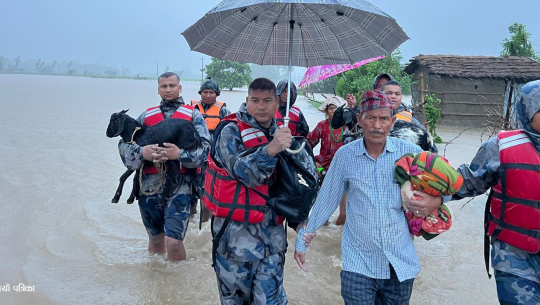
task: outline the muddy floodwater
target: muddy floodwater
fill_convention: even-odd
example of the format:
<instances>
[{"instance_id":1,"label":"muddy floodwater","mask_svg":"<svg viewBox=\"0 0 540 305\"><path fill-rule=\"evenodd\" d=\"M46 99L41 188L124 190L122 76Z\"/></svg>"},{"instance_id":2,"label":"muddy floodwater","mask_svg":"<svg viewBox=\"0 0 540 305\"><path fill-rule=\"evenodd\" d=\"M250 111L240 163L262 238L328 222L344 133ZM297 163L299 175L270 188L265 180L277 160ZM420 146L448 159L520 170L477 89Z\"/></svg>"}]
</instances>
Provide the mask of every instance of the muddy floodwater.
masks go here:
<instances>
[{"instance_id":1,"label":"muddy floodwater","mask_svg":"<svg viewBox=\"0 0 540 305\"><path fill-rule=\"evenodd\" d=\"M120 203L110 203L120 176L125 170L117 151L117 139L106 138L105 132L111 113L130 108L128 114L137 117L145 108L159 104L156 81L0 74L0 155L3 162L0 174L0 304L219 304L215 275L211 267L211 236L208 222L198 229L198 216L191 220L185 240L188 258L182 263L169 263L160 256L150 256L147 252L147 237L137 206L124 204L132 184L127 182ZM467 200L448 203L454 215L452 229L431 241L416 239L415 243L422 269L415 282L411 304L496 304L495 280L488 280L483 263L483 209L487 196L481 195L465 205ZM321 228L307 255L310 271L304 274L297 266L290 246L286 256L285 287L291 304L344 304L340 295L341 243L342 228L333 224L338 214L333 214L330 225ZM470 161L480 146L482 129L473 129L465 132L446 147L446 156L454 166ZM223 91L218 100L225 102L235 112L248 94L245 90ZM301 97L297 103L306 115L311 129L325 117ZM198 83L182 83L184 100L197 99ZM441 128L439 132L444 141L449 141L462 131L458 128ZM35 291L14 291L21 282ZM289 246L293 244L297 233L288 229ZM438 148L443 155L446 146L442 143ZM10 284L9 291L1 290Z\"/></svg>"}]
</instances>

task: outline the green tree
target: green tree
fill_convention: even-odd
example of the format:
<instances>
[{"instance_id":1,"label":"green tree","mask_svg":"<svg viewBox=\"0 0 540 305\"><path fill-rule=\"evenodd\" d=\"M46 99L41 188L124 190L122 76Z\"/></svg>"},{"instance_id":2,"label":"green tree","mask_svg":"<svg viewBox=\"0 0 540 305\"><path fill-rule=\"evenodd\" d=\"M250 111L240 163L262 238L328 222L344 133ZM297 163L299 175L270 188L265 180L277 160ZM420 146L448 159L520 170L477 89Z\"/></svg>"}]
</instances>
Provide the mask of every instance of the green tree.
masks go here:
<instances>
[{"instance_id":1,"label":"green tree","mask_svg":"<svg viewBox=\"0 0 540 305\"><path fill-rule=\"evenodd\" d=\"M384 58L370 63L355 69L350 70L337 76L336 94L340 96L345 97L347 93L354 93L358 100L363 92L373 89L373 82L376 76L382 73L387 73L393 76L396 81L399 82L402 88L403 94L409 94L412 77L403 71L405 66L401 64L402 56L400 51L396 50L390 55Z\"/></svg>"},{"instance_id":2,"label":"green tree","mask_svg":"<svg viewBox=\"0 0 540 305\"><path fill-rule=\"evenodd\" d=\"M14 67L16 71L18 68L18 66L21 60L21 58L19 55L15 60L15 67Z\"/></svg>"},{"instance_id":3,"label":"green tree","mask_svg":"<svg viewBox=\"0 0 540 305\"><path fill-rule=\"evenodd\" d=\"M34 65L35 67L34 72L37 74L52 74L48 72L51 72L50 68L47 66L45 66L45 62L40 59L38 59L38 60ZM50 69L45 69L45 67L49 68Z\"/></svg>"},{"instance_id":4,"label":"green tree","mask_svg":"<svg viewBox=\"0 0 540 305\"><path fill-rule=\"evenodd\" d=\"M58 67L58 63L55 59L51 64L50 68L51 68L52 73L50 74L55 74L54 71L54 69Z\"/></svg>"},{"instance_id":5,"label":"green tree","mask_svg":"<svg viewBox=\"0 0 540 305\"><path fill-rule=\"evenodd\" d=\"M338 78L337 76L333 76L320 81L310 84L310 91L318 93L327 93L334 94L336 89Z\"/></svg>"},{"instance_id":6,"label":"green tree","mask_svg":"<svg viewBox=\"0 0 540 305\"><path fill-rule=\"evenodd\" d=\"M0 72L3 72L4 70L4 56L2 56L4 55L0 56Z\"/></svg>"},{"instance_id":7,"label":"green tree","mask_svg":"<svg viewBox=\"0 0 540 305\"><path fill-rule=\"evenodd\" d=\"M75 69L71 69L71 67L73 63L73 61L70 61L67 66L67 71L68 69L67 74L70 75L74 75L76 74L76 70Z\"/></svg>"},{"instance_id":8,"label":"green tree","mask_svg":"<svg viewBox=\"0 0 540 305\"><path fill-rule=\"evenodd\" d=\"M441 101L434 93L430 94L425 94L425 110L426 118L428 125L428 129L430 133L433 137L435 143L442 143L442 139L436 132L437 123L440 118L441 114L441 110L439 109Z\"/></svg>"},{"instance_id":9,"label":"green tree","mask_svg":"<svg viewBox=\"0 0 540 305\"><path fill-rule=\"evenodd\" d=\"M263 66L255 64L250 64L251 72L252 70L251 76L254 78L264 77L269 79L277 84L280 81L288 78L288 66L275 66L265 65ZM295 79L296 73L293 66L291 72L292 79Z\"/></svg>"},{"instance_id":10,"label":"green tree","mask_svg":"<svg viewBox=\"0 0 540 305\"><path fill-rule=\"evenodd\" d=\"M505 38L501 44L503 51L501 51L501 56L514 56L529 57L540 61L540 56L534 49L532 44L530 40L531 34L527 31L526 26L520 23L513 22L509 27L509 33L513 35L509 39Z\"/></svg>"},{"instance_id":11,"label":"green tree","mask_svg":"<svg viewBox=\"0 0 540 305\"><path fill-rule=\"evenodd\" d=\"M46 66L44 62L43 61L39 68L38 73L39 74L49 75L54 74L54 72L51 66L47 65Z\"/></svg>"},{"instance_id":12,"label":"green tree","mask_svg":"<svg viewBox=\"0 0 540 305\"><path fill-rule=\"evenodd\" d=\"M234 88L240 88L250 83L252 79L251 76L251 69L248 64L225 60L220 60L212 57L212 62L206 66L206 74L214 79L218 83L220 87L224 88L228 88L230 91Z\"/></svg>"}]
</instances>

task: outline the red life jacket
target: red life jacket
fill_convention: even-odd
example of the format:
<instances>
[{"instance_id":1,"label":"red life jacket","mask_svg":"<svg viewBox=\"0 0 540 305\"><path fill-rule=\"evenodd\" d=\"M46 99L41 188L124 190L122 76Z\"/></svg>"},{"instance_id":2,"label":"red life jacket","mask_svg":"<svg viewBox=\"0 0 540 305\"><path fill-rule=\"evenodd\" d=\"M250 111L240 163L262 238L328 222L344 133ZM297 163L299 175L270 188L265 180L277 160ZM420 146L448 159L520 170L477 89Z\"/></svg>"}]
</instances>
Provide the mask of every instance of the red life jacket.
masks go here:
<instances>
[{"instance_id":1,"label":"red life jacket","mask_svg":"<svg viewBox=\"0 0 540 305\"><path fill-rule=\"evenodd\" d=\"M501 174L500 181L492 190L491 198L489 202L490 210L487 220L487 234L506 243L531 253L540 252L540 157L526 133L520 130L502 131L498 134Z\"/></svg>"},{"instance_id":2,"label":"red life jacket","mask_svg":"<svg viewBox=\"0 0 540 305\"><path fill-rule=\"evenodd\" d=\"M151 126L155 125L164 120L163 114L161 111L160 106L156 106L147 109L146 112L144 123L145 126ZM190 105L181 105L174 113L170 118L173 119L182 119L192 121L193 111L195 107ZM157 174L158 172L157 168L152 165L145 165L143 172L145 174ZM179 173L186 173L188 169L182 167Z\"/></svg>"},{"instance_id":3,"label":"red life jacket","mask_svg":"<svg viewBox=\"0 0 540 305\"><path fill-rule=\"evenodd\" d=\"M269 185L265 184L251 188L230 176L225 169L218 166L213 159L210 152L208 159L208 166L206 172L204 194L202 200L207 208L212 211L215 217L230 218L235 221L239 222L253 224L263 222L265 212L269 209L267 202L269 194ZM247 124L237 119L235 114L231 114L221 121L231 121L236 123L240 132L244 146L247 149L267 144L268 140L262 131ZM278 220L278 224L284 223L281 216Z\"/></svg>"},{"instance_id":4,"label":"red life jacket","mask_svg":"<svg viewBox=\"0 0 540 305\"><path fill-rule=\"evenodd\" d=\"M291 131L292 136L296 136L297 127L300 123L300 117L301 111L298 107L294 106L289 109L289 115L290 119L288 127ZM277 121L277 125L279 126L283 126L284 125L284 121L282 116L278 109L274 117Z\"/></svg>"}]
</instances>

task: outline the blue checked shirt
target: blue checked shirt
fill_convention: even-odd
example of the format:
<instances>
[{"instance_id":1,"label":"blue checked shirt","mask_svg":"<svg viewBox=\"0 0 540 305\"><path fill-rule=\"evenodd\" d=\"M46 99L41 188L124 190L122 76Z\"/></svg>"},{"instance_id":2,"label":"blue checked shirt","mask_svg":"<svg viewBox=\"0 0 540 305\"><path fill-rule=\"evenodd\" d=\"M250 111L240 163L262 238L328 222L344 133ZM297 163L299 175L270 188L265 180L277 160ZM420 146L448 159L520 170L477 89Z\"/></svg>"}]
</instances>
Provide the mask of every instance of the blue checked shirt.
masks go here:
<instances>
[{"instance_id":1,"label":"blue checked shirt","mask_svg":"<svg viewBox=\"0 0 540 305\"><path fill-rule=\"evenodd\" d=\"M386 146L383 153L375 160L368 154L362 138L340 148L335 155L310 215L307 227L300 230L296 242L295 251L306 253L306 247L303 238L304 232L314 232L326 222L338 206L344 193L347 193L346 213L347 217L342 238L343 270L358 273L371 278L380 279L390 279L389 263L393 266L400 282L417 276L420 270L419 262L403 211L399 185L394 180L394 162L407 153L416 153L422 151L416 144L388 136Z\"/></svg>"}]
</instances>

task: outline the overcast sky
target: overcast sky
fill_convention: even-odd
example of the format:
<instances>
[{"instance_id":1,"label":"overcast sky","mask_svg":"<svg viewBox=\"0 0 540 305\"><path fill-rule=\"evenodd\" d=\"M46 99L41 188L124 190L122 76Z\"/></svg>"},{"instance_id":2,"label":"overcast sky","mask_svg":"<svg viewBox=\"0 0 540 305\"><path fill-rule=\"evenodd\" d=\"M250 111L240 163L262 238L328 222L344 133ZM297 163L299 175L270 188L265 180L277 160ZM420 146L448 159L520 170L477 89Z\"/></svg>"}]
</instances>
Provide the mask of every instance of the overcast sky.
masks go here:
<instances>
[{"instance_id":1,"label":"overcast sky","mask_svg":"<svg viewBox=\"0 0 540 305\"><path fill-rule=\"evenodd\" d=\"M135 72L155 71L155 65L158 61L161 67L170 66L172 71L188 67L194 71L200 68L200 54L189 50L187 43L180 33L220 2L212 0L68 0L0 0L0 55L12 58L20 55L23 59L62 60L77 60L83 63L98 62L108 66L119 67L123 65ZM371 2L396 19L411 38L400 47L406 61L412 57L421 54L498 55L501 50L500 43L508 34L508 26L513 22L524 23L532 34L532 40L537 51L540 51L540 1L506 0L492 0L488 1L462 0L439 1L429 0L387 0Z\"/></svg>"}]
</instances>

